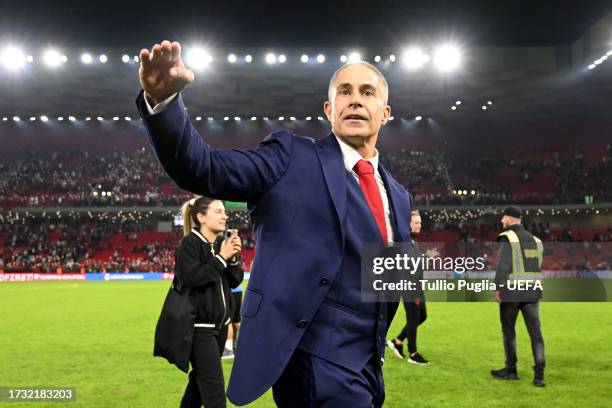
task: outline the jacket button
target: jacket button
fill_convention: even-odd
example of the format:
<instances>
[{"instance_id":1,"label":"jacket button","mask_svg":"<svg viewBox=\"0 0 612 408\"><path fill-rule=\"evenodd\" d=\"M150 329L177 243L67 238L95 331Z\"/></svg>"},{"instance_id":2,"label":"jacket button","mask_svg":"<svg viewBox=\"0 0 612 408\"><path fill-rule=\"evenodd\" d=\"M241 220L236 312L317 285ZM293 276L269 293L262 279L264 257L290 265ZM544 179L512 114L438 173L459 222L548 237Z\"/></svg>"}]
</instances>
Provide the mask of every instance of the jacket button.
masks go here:
<instances>
[{"instance_id":1,"label":"jacket button","mask_svg":"<svg viewBox=\"0 0 612 408\"><path fill-rule=\"evenodd\" d=\"M306 320L301 320L296 324L297 328L305 328L308 324L309 322Z\"/></svg>"},{"instance_id":2,"label":"jacket button","mask_svg":"<svg viewBox=\"0 0 612 408\"><path fill-rule=\"evenodd\" d=\"M329 279L325 277L324 277L322 278L321 278L319 282L320 286L322 286L324 287L329 285Z\"/></svg>"}]
</instances>

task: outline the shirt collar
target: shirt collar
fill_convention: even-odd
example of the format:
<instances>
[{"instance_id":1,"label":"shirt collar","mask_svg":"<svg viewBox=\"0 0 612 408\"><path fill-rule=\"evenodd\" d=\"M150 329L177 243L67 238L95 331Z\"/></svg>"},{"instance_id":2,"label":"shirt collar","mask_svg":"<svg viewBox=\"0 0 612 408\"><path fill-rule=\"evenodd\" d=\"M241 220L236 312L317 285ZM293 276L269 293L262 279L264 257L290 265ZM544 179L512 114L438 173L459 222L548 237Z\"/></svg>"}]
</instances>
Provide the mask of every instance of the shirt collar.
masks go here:
<instances>
[{"instance_id":1,"label":"shirt collar","mask_svg":"<svg viewBox=\"0 0 612 408\"><path fill-rule=\"evenodd\" d=\"M378 150L376 150L375 156L369 159L365 159L351 146L345 142L340 138L334 134L334 136L338 142L341 150L345 167L348 171L353 172L353 168L359 160L365 160L369 161L372 165L376 174L378 174L378 167L379 157Z\"/></svg>"}]
</instances>

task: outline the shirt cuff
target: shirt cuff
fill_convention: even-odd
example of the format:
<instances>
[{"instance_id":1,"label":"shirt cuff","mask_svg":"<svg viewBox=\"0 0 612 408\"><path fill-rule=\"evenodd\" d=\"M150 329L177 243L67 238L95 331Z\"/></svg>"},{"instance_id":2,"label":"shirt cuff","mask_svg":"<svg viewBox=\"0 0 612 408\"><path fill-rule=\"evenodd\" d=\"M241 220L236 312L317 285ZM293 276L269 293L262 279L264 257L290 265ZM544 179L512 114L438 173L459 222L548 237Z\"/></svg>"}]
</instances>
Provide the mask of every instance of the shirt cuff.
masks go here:
<instances>
[{"instance_id":1,"label":"shirt cuff","mask_svg":"<svg viewBox=\"0 0 612 408\"><path fill-rule=\"evenodd\" d=\"M216 255L216 258L223 264L224 268L227 268L227 263L224 258L220 255Z\"/></svg>"},{"instance_id":2,"label":"shirt cuff","mask_svg":"<svg viewBox=\"0 0 612 408\"><path fill-rule=\"evenodd\" d=\"M163 111L172 101L176 96L179 93L175 93L170 96L159 103L153 107L151 107L148 100L146 96L146 92L145 91L144 98L149 115L151 115L159 113Z\"/></svg>"}]
</instances>

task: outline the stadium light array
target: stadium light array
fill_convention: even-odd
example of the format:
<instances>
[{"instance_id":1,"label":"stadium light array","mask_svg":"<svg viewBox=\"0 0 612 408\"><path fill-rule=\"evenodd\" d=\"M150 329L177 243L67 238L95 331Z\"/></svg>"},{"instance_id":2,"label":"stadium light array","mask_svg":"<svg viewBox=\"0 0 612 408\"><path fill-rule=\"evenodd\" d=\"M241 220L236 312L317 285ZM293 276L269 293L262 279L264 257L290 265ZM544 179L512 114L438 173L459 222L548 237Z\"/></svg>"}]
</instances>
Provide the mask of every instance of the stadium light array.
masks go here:
<instances>
[{"instance_id":1,"label":"stadium light array","mask_svg":"<svg viewBox=\"0 0 612 408\"><path fill-rule=\"evenodd\" d=\"M300 61L303 63L308 63L309 59L308 55L304 54L302 56L301 54Z\"/></svg>"},{"instance_id":2,"label":"stadium light array","mask_svg":"<svg viewBox=\"0 0 612 408\"><path fill-rule=\"evenodd\" d=\"M247 63L251 63L253 59L251 55L246 55L245 58L245 62Z\"/></svg>"},{"instance_id":3,"label":"stadium light array","mask_svg":"<svg viewBox=\"0 0 612 408\"><path fill-rule=\"evenodd\" d=\"M21 69L25 66L26 62L26 56L24 52L19 48L12 46L10 46L3 49L2 53L0 55L0 59L5 68L11 71L16 71Z\"/></svg>"},{"instance_id":4,"label":"stadium light array","mask_svg":"<svg viewBox=\"0 0 612 408\"><path fill-rule=\"evenodd\" d=\"M325 62L325 56L323 54L319 54L317 57L317 62L321 64L321 63Z\"/></svg>"},{"instance_id":5,"label":"stadium light array","mask_svg":"<svg viewBox=\"0 0 612 408\"><path fill-rule=\"evenodd\" d=\"M53 49L48 49L50 50L45 51L43 55L43 61L48 67L55 68L62 64L63 59L62 57L66 58L67 61L66 57L61 55L58 51Z\"/></svg>"},{"instance_id":6,"label":"stadium light array","mask_svg":"<svg viewBox=\"0 0 612 408\"><path fill-rule=\"evenodd\" d=\"M402 57L402 62L405 67L412 70L415 70L420 68L430 60L430 57L426 54L420 49L415 47L407 49L404 53Z\"/></svg>"},{"instance_id":7,"label":"stadium light array","mask_svg":"<svg viewBox=\"0 0 612 408\"><path fill-rule=\"evenodd\" d=\"M186 58L186 62L190 69L202 70L208 66L213 61L213 57L203 48L199 47L195 47L188 50Z\"/></svg>"},{"instance_id":8,"label":"stadium light array","mask_svg":"<svg viewBox=\"0 0 612 408\"><path fill-rule=\"evenodd\" d=\"M278 62L282 64L283 63L285 63L287 59L285 55L284 54L280 54L278 58Z\"/></svg>"},{"instance_id":9,"label":"stadium light array","mask_svg":"<svg viewBox=\"0 0 612 408\"><path fill-rule=\"evenodd\" d=\"M228 62L231 64L235 63L237 60L237 58L235 54L229 54L227 58Z\"/></svg>"},{"instance_id":10,"label":"stadium light array","mask_svg":"<svg viewBox=\"0 0 612 408\"><path fill-rule=\"evenodd\" d=\"M101 54L99 57L99 61L104 64L105 63L108 61L108 57L104 54Z\"/></svg>"},{"instance_id":11,"label":"stadium light array","mask_svg":"<svg viewBox=\"0 0 612 408\"><path fill-rule=\"evenodd\" d=\"M455 46L449 45L444 45L436 49L434 56L434 63L437 69L442 72L449 72L454 70L458 68L460 64L461 60L461 55L459 51Z\"/></svg>"},{"instance_id":12,"label":"stadium light array","mask_svg":"<svg viewBox=\"0 0 612 408\"><path fill-rule=\"evenodd\" d=\"M271 53L267 53L265 57L265 62L270 65L275 64L277 59L275 54Z\"/></svg>"},{"instance_id":13,"label":"stadium light array","mask_svg":"<svg viewBox=\"0 0 612 408\"><path fill-rule=\"evenodd\" d=\"M349 54L348 59L349 62L357 62L362 60L362 59L361 55L357 52L353 52Z\"/></svg>"},{"instance_id":14,"label":"stadium light array","mask_svg":"<svg viewBox=\"0 0 612 408\"><path fill-rule=\"evenodd\" d=\"M73 116L69 116L68 119L71 123L72 122L76 121L76 118Z\"/></svg>"},{"instance_id":15,"label":"stadium light array","mask_svg":"<svg viewBox=\"0 0 612 408\"><path fill-rule=\"evenodd\" d=\"M376 55L374 59L375 62L379 63L381 61L381 57L380 55Z\"/></svg>"},{"instance_id":16,"label":"stadium light array","mask_svg":"<svg viewBox=\"0 0 612 408\"><path fill-rule=\"evenodd\" d=\"M594 69L599 66L608 59L609 56L612 56L612 50L610 50L608 51L596 60L589 64L587 68L590 70Z\"/></svg>"},{"instance_id":17,"label":"stadium light array","mask_svg":"<svg viewBox=\"0 0 612 408\"><path fill-rule=\"evenodd\" d=\"M93 60L91 55L89 53L85 53L83 54L82 54L80 59L83 64L90 64L92 61Z\"/></svg>"},{"instance_id":18,"label":"stadium light array","mask_svg":"<svg viewBox=\"0 0 612 408\"><path fill-rule=\"evenodd\" d=\"M13 118L12 118L14 122L20 122L20 118L17 116L13 116Z\"/></svg>"},{"instance_id":19,"label":"stadium light array","mask_svg":"<svg viewBox=\"0 0 612 408\"><path fill-rule=\"evenodd\" d=\"M389 57L390 62L392 62L392 63L396 61L396 56L393 54L392 53Z\"/></svg>"},{"instance_id":20,"label":"stadium light array","mask_svg":"<svg viewBox=\"0 0 612 408\"><path fill-rule=\"evenodd\" d=\"M49 118L48 120L48 116L44 115L42 115L41 117L40 115L40 120L43 122L48 122Z\"/></svg>"},{"instance_id":21,"label":"stadium light array","mask_svg":"<svg viewBox=\"0 0 612 408\"><path fill-rule=\"evenodd\" d=\"M343 54L342 56L341 54L340 60L342 63L346 63L347 61L347 56Z\"/></svg>"},{"instance_id":22,"label":"stadium light array","mask_svg":"<svg viewBox=\"0 0 612 408\"><path fill-rule=\"evenodd\" d=\"M416 116L415 119L416 121L420 121L422 120L422 116L420 115Z\"/></svg>"},{"instance_id":23,"label":"stadium light array","mask_svg":"<svg viewBox=\"0 0 612 408\"><path fill-rule=\"evenodd\" d=\"M130 61L130 56L128 55L123 55L122 58L122 62L127 63Z\"/></svg>"}]
</instances>

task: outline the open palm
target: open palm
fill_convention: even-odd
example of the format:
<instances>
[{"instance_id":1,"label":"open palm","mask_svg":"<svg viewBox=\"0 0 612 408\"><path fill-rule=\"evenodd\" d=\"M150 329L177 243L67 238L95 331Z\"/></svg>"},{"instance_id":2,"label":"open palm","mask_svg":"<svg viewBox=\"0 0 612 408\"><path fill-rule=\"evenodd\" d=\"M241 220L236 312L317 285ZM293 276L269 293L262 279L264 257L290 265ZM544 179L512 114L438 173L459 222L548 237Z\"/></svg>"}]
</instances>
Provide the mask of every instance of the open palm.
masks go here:
<instances>
[{"instance_id":1,"label":"open palm","mask_svg":"<svg viewBox=\"0 0 612 408\"><path fill-rule=\"evenodd\" d=\"M139 71L140 82L150 103L155 105L162 101L173 94L179 92L194 80L194 74L191 70L186 69L181 58L181 45L177 42L164 41L160 44L155 44L150 51L147 49L142 49L140 53L140 59L141 63Z\"/></svg>"}]
</instances>

